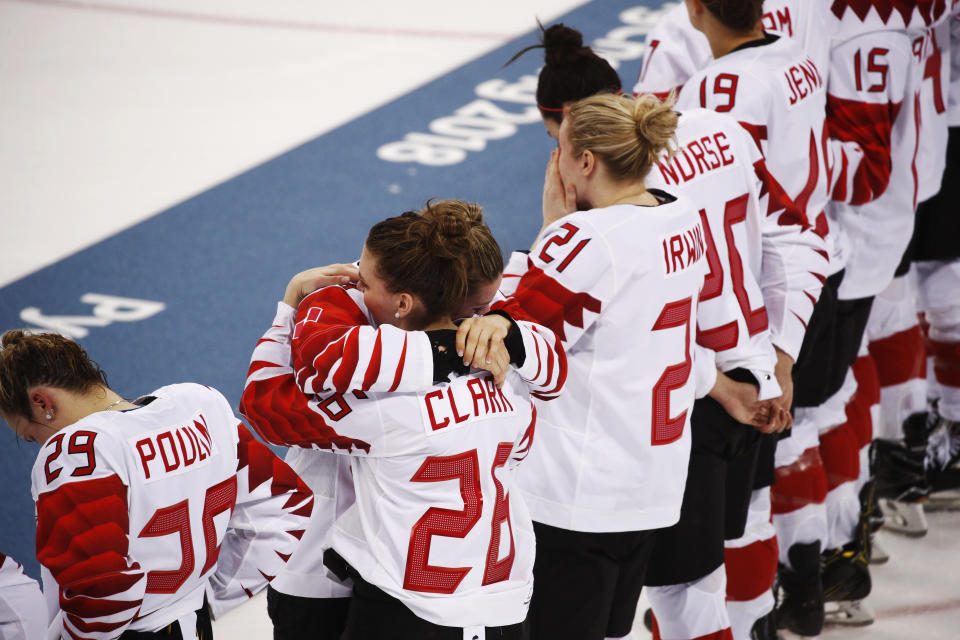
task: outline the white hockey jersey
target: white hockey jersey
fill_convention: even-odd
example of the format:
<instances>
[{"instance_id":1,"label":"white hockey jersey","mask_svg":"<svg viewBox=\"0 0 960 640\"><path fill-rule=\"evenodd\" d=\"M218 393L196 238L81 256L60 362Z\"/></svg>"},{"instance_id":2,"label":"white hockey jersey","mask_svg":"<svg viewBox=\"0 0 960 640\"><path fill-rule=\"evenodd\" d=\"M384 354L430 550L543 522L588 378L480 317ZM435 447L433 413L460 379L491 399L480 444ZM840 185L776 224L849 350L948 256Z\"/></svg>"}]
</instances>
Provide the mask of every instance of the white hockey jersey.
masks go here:
<instances>
[{"instance_id":1,"label":"white hockey jersey","mask_svg":"<svg viewBox=\"0 0 960 640\"><path fill-rule=\"evenodd\" d=\"M831 70L828 91L828 125L831 137L832 171L831 203L828 210L836 243L841 249L845 271L838 295L845 300L877 295L891 280L912 233L917 190L916 156L917 142L916 101L911 91L910 42L905 30L884 21L874 12L850 11L851 2L835 2L832 8L835 24L830 66Z\"/></svg>"},{"instance_id":2,"label":"white hockey jersey","mask_svg":"<svg viewBox=\"0 0 960 640\"><path fill-rule=\"evenodd\" d=\"M938 12L936 7L927 14L917 10L908 29L913 57L914 90L917 95L920 127L916 158L916 172L918 180L917 201L922 202L936 195L940 190L946 164L947 130L949 126L949 107L951 80L952 41L951 34L953 19L959 10L954 0L943 3L954 6Z\"/></svg>"},{"instance_id":3,"label":"white hockey jersey","mask_svg":"<svg viewBox=\"0 0 960 640\"><path fill-rule=\"evenodd\" d=\"M21 565L12 558L0 552L0 638L7 640L45 640L48 616L46 604L37 582L24 574Z\"/></svg>"},{"instance_id":4,"label":"white hockey jersey","mask_svg":"<svg viewBox=\"0 0 960 640\"><path fill-rule=\"evenodd\" d=\"M769 188L776 197L771 197L766 217L776 219L781 233L794 226L793 234L807 234L803 248L783 254L792 261L790 265L768 264L771 272L807 273L824 283L829 260L828 231L825 210L829 180L824 156L827 146L824 123L826 98L825 81L814 63L790 39L781 37L772 43L738 49L713 62L688 80L678 102L679 110L702 107L732 115L750 133L761 150L770 173ZM772 288L763 286L774 345L796 359L819 289L814 285L782 292L778 299L767 297ZM768 265L764 264L762 270L766 276Z\"/></svg>"},{"instance_id":5,"label":"white hockey jersey","mask_svg":"<svg viewBox=\"0 0 960 640\"><path fill-rule=\"evenodd\" d=\"M533 527L522 500L513 493L515 465L526 455L533 437L533 411L528 383L512 370L503 388L497 389L489 375L477 372L436 386L431 381L419 392L329 392L307 396L296 386L290 363L290 316L282 305L276 321L256 349L243 402L243 412L272 439L296 432L299 445L351 454L356 503L338 519L327 540L365 579L397 598L423 619L446 626L500 626L524 620L532 584ZM357 334L354 326L340 323L361 318L374 333L387 341L394 333L374 330L358 290L333 287L313 293L301 303L292 348L307 362L320 341ZM547 344L534 338L527 358L537 363L536 353ZM388 366L405 380L402 367Z\"/></svg>"},{"instance_id":6,"label":"white hockey jersey","mask_svg":"<svg viewBox=\"0 0 960 640\"><path fill-rule=\"evenodd\" d=\"M202 606L206 591L215 615L247 600L276 574L296 547L313 506L313 495L294 473L238 421L222 394L200 384L175 384L156 390L150 403L131 411L95 413L58 432L42 446L31 479L38 514L37 557L57 584L45 584L45 590L59 590L61 611L53 627L63 638L117 638L126 630L153 631L191 615ZM190 627L181 629L190 638Z\"/></svg>"},{"instance_id":7,"label":"white hockey jersey","mask_svg":"<svg viewBox=\"0 0 960 640\"><path fill-rule=\"evenodd\" d=\"M692 349L697 319L697 300L707 268L705 236L696 210L685 200L673 200L656 207L621 205L573 213L545 228L534 251L522 260L512 258L504 277L503 291L510 296L502 306L514 317L530 317L554 331L566 348L569 373L565 394L550 403L538 404L538 442L521 472L521 485L535 521L575 531L600 532L644 530L668 526L678 521L690 447L688 424L694 396Z\"/></svg>"},{"instance_id":8,"label":"white hockey jersey","mask_svg":"<svg viewBox=\"0 0 960 640\"><path fill-rule=\"evenodd\" d=\"M673 90L680 90L689 78L712 62L713 57L706 37L691 25L686 5L681 3L664 15L646 37L646 50L640 74L634 88L634 93L654 93L663 99ZM828 16L828 0L765 0L762 22L764 31L794 39L814 62L825 77L828 64L831 26Z\"/></svg>"},{"instance_id":9,"label":"white hockey jersey","mask_svg":"<svg viewBox=\"0 0 960 640\"><path fill-rule=\"evenodd\" d=\"M951 13L950 24L950 61L951 72L948 105L948 123L950 127L960 126L960 2L956 2Z\"/></svg>"},{"instance_id":10,"label":"white hockey jersey","mask_svg":"<svg viewBox=\"0 0 960 640\"><path fill-rule=\"evenodd\" d=\"M716 366L725 371L740 367L751 369L761 386L760 399L776 397L782 393L773 376L776 357L770 338L769 323L762 290L761 266L766 251L774 257L766 257L767 265L790 263L783 256L798 239L789 234L798 227L792 225L780 230L777 216L766 217L766 201L769 196L758 174L764 175L764 162L759 150L734 118L708 110L694 109L681 114L676 133L679 151L670 158L665 154L644 180L647 187L679 191L698 209L705 236L709 270L700 294L697 318L697 343L715 352ZM816 277L803 273L815 297L821 285ZM769 295L773 299L779 289L803 289L794 285L774 288ZM763 231L767 223L774 228L764 236ZM786 274L777 274L777 281Z\"/></svg>"}]
</instances>

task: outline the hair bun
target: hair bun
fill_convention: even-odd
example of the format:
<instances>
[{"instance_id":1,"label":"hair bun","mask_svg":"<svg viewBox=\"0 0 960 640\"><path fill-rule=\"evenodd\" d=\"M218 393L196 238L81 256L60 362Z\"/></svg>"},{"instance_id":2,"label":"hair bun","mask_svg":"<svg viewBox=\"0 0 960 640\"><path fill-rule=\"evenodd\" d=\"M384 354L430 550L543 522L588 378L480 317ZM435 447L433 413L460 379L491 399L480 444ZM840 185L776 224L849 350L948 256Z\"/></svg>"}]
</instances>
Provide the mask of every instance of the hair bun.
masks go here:
<instances>
[{"instance_id":1,"label":"hair bun","mask_svg":"<svg viewBox=\"0 0 960 640\"><path fill-rule=\"evenodd\" d=\"M545 51L545 62L549 65L569 65L575 63L584 56L583 35L578 31L559 22L545 30L543 34L543 44Z\"/></svg>"},{"instance_id":2,"label":"hair bun","mask_svg":"<svg viewBox=\"0 0 960 640\"><path fill-rule=\"evenodd\" d=\"M22 330L7 330L0 338L0 348L12 347L20 343L24 342L24 339L27 334Z\"/></svg>"}]
</instances>

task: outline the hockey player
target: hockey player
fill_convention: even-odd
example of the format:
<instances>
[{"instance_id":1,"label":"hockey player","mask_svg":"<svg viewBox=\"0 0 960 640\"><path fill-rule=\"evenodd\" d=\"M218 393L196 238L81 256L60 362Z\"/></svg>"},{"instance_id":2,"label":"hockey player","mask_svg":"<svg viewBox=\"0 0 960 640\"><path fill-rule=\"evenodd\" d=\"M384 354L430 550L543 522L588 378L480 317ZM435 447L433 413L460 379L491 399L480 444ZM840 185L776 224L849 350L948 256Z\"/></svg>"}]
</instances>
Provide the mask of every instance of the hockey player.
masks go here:
<instances>
[{"instance_id":1,"label":"hockey player","mask_svg":"<svg viewBox=\"0 0 960 640\"><path fill-rule=\"evenodd\" d=\"M211 638L210 609L215 616L245 601L264 586L292 554L313 507L313 494L284 463L247 431L218 392L196 383L165 386L136 401L127 401L107 386L105 375L77 344L56 334L28 335L19 330L4 333L0 353L0 413L13 430L26 440L43 443L31 476L37 512L37 557L43 567L45 592L59 595L59 608L50 631L63 638L118 638L128 630L147 635L172 633L184 638Z\"/></svg>"},{"instance_id":2,"label":"hockey player","mask_svg":"<svg viewBox=\"0 0 960 640\"><path fill-rule=\"evenodd\" d=\"M339 638L345 626L351 586L329 578L322 564L322 543L336 517L353 503L354 496L348 458L315 448L298 433L290 433L271 427L282 422L330 422L329 408L297 387L291 363L290 344L296 307L302 299L323 286L356 282L358 274L354 265L332 265L298 274L291 280L272 326L255 349L241 407L253 426L264 425L260 432L270 443L293 447L285 459L329 506L316 509L300 546L283 572L273 581L268 592L268 609L273 622L275 639L298 638L307 633L316 638ZM479 206L469 206L462 211L470 222L469 293L456 317L467 318L486 312L498 288L503 267L500 249L485 223ZM550 341L545 340L533 329L521 322L519 327L530 344L526 350L529 359L519 371L542 391L554 389L561 373L560 358ZM434 348L433 377L423 377L419 391L431 392L435 380L444 380L450 369L460 365L454 343L443 343L435 331L425 349ZM340 417L337 424L344 426L359 417L354 413ZM437 348L449 348L450 358L444 358ZM271 407L271 415L264 417L263 406ZM468 334L465 325L461 325L460 333ZM365 367L359 361L354 364L363 371ZM401 366L416 360L413 356Z\"/></svg>"},{"instance_id":3,"label":"hockey player","mask_svg":"<svg viewBox=\"0 0 960 640\"><path fill-rule=\"evenodd\" d=\"M699 290L706 269L702 229L695 211L672 194L647 191L643 181L676 129L676 114L654 99L606 95L589 98L569 106L559 128L559 147L551 156L544 187L544 226L529 256L514 254L506 273L516 275L506 309L527 314L552 329L562 338L571 372L566 395L539 407L538 443L521 477L537 532L536 588L531 606L530 625L533 638L572 637L594 639L625 636L629 631L656 532L678 520L689 452L689 417L694 391L692 343ZM672 246L678 259L670 262Z\"/></svg>"},{"instance_id":4,"label":"hockey player","mask_svg":"<svg viewBox=\"0 0 960 640\"><path fill-rule=\"evenodd\" d=\"M764 151L767 167L792 202L780 216L821 239L821 245L807 254L808 269L822 285L828 272L824 265L829 249L826 241L827 227L825 210L828 184L824 125L826 93L825 80L813 60L788 39L764 32L760 2L729 3L693 1L686 2L692 25L706 35L715 61L687 81L680 95L678 107L705 107L732 114L751 134ZM809 581L818 584L819 545L815 542L826 525L818 479L824 475L816 455L816 428L797 415L791 437L780 442L777 449L778 483L784 470L803 470L803 478L793 484L800 494L792 497L807 503L805 527L791 527L793 535L780 541L781 562L810 568ZM771 318L772 340L778 351L778 380L785 391L784 402L787 409L793 394L790 370L800 355L817 296L804 300L802 291L796 291L790 307L765 299ZM805 391L802 371L798 383L798 394ZM817 624L807 632L820 630ZM783 535L778 523L778 537ZM776 513L778 501L772 505ZM799 547L791 553L794 543Z\"/></svg>"},{"instance_id":5,"label":"hockey player","mask_svg":"<svg viewBox=\"0 0 960 640\"><path fill-rule=\"evenodd\" d=\"M925 499L928 480L932 491L946 487L942 470L954 462L959 445L956 427L951 426L959 417L957 376L951 372L959 368L956 289L960 278L955 245L950 239L955 235L950 178L958 163L956 102L958 57L957 30L957 3L951 2L928 8L918 6L907 29L911 39L918 142L912 166L917 183L917 213L915 235L893 282L877 300L877 309L870 321L870 353L876 361L882 387L880 424L874 460L890 530L918 537L926 532L926 520L917 498ZM928 379L924 357L924 334L914 314L916 298L929 324L926 346L933 365ZM938 399L932 412L927 412L927 398ZM930 477L925 479L922 458L926 457ZM930 440L930 455L925 451L932 431L935 435ZM907 450L895 443L905 438ZM911 275L906 272L911 260L914 264Z\"/></svg>"},{"instance_id":6,"label":"hockey player","mask_svg":"<svg viewBox=\"0 0 960 640\"><path fill-rule=\"evenodd\" d=\"M357 502L344 513L328 541L337 553L328 557L328 565L347 572L353 580L353 595L345 637L415 637L494 633L517 638L526 613L532 557L530 522L520 499L511 495L513 467L525 455L533 429L527 383L509 372L499 392L489 375L476 373L447 380L450 362L459 360L452 342L432 351L431 346L456 333L448 317L466 277L463 267L472 260L465 232L472 224L463 214L480 208L451 200L429 205L421 215L411 213L379 223L372 229L360 261L360 289L327 288L309 295L299 307L297 329L289 315L279 319L258 346L244 398L244 412L271 439L288 439L357 456L352 462ZM515 359L532 379L539 370L553 370L542 378L554 391L564 375L562 361L540 361L538 354L548 354L549 342L516 328L508 338ZM436 505L459 499L465 519L456 532L443 528ZM291 331L299 382L308 392L297 389L286 348ZM446 498L441 481L448 477L463 487ZM337 386L357 377L356 392L336 392ZM441 538L466 536L465 541L448 546ZM431 317L430 306L440 303L441 315ZM430 327L428 333L404 331ZM510 322L499 315L492 322Z\"/></svg>"},{"instance_id":7,"label":"hockey player","mask_svg":"<svg viewBox=\"0 0 960 640\"><path fill-rule=\"evenodd\" d=\"M43 640L46 636L47 609L37 582L24 574L21 565L12 558L0 552L0 636L6 640Z\"/></svg>"}]
</instances>

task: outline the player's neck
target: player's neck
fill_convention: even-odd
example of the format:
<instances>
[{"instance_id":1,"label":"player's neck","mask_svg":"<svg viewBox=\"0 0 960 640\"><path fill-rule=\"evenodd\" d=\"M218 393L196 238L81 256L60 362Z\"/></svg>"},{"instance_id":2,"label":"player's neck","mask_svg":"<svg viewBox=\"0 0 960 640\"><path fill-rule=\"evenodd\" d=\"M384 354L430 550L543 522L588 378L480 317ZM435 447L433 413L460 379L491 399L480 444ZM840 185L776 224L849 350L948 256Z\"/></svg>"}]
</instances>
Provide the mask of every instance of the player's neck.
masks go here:
<instances>
[{"instance_id":1,"label":"player's neck","mask_svg":"<svg viewBox=\"0 0 960 640\"><path fill-rule=\"evenodd\" d=\"M647 191L644 184L640 181L623 183L606 180L595 186L595 193L591 194L590 200L595 208L602 208L622 204L632 204L646 206L656 206L660 203L654 196Z\"/></svg>"},{"instance_id":2,"label":"player's neck","mask_svg":"<svg viewBox=\"0 0 960 640\"><path fill-rule=\"evenodd\" d=\"M732 31L716 21L712 21L704 27L704 32L708 39L714 58L718 59L728 54L744 44L765 38L761 22L749 31Z\"/></svg>"}]
</instances>

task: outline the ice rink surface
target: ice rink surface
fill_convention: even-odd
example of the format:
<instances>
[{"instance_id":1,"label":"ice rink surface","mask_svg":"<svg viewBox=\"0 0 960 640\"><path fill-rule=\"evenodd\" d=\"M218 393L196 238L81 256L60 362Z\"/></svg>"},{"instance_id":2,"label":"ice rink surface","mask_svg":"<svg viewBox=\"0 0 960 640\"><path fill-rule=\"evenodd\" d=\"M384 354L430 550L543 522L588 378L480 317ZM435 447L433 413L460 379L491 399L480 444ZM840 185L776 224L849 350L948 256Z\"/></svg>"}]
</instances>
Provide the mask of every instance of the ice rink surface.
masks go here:
<instances>
[{"instance_id":1,"label":"ice rink surface","mask_svg":"<svg viewBox=\"0 0 960 640\"><path fill-rule=\"evenodd\" d=\"M564 0L492 0L471 4L422 0L339 3L280 0L274 2L157 0L147 1L0 0L0 312L6 312L3 286L35 282L27 277L148 219L161 218L172 208L256 167L450 73L522 35L531 43L536 17L547 23L573 9L603 17L608 3ZM873 569L874 591L868 601L877 613L877 623L865 628L830 628L822 637L853 639L960 638L960 512L929 514L930 533L916 541L881 532L891 562ZM214 623L218 638L270 638L264 599L259 597ZM22 529L5 520L0 526L0 550L30 548ZM3 467L16 456L32 458L35 448L17 450L10 433L1 434ZM9 496L29 492L29 478L21 470L15 479L5 478ZM185 274L157 272L151 278L178 281ZM660 0L638 1L634 4L658 9ZM530 175L541 176L545 155ZM532 178L529 191L535 196L540 185ZM526 240L497 236L503 244ZM637 638L649 637L638 621ZM410 110L398 110L396 118L407 118ZM21 557L30 570L32 559Z\"/></svg>"}]
</instances>

